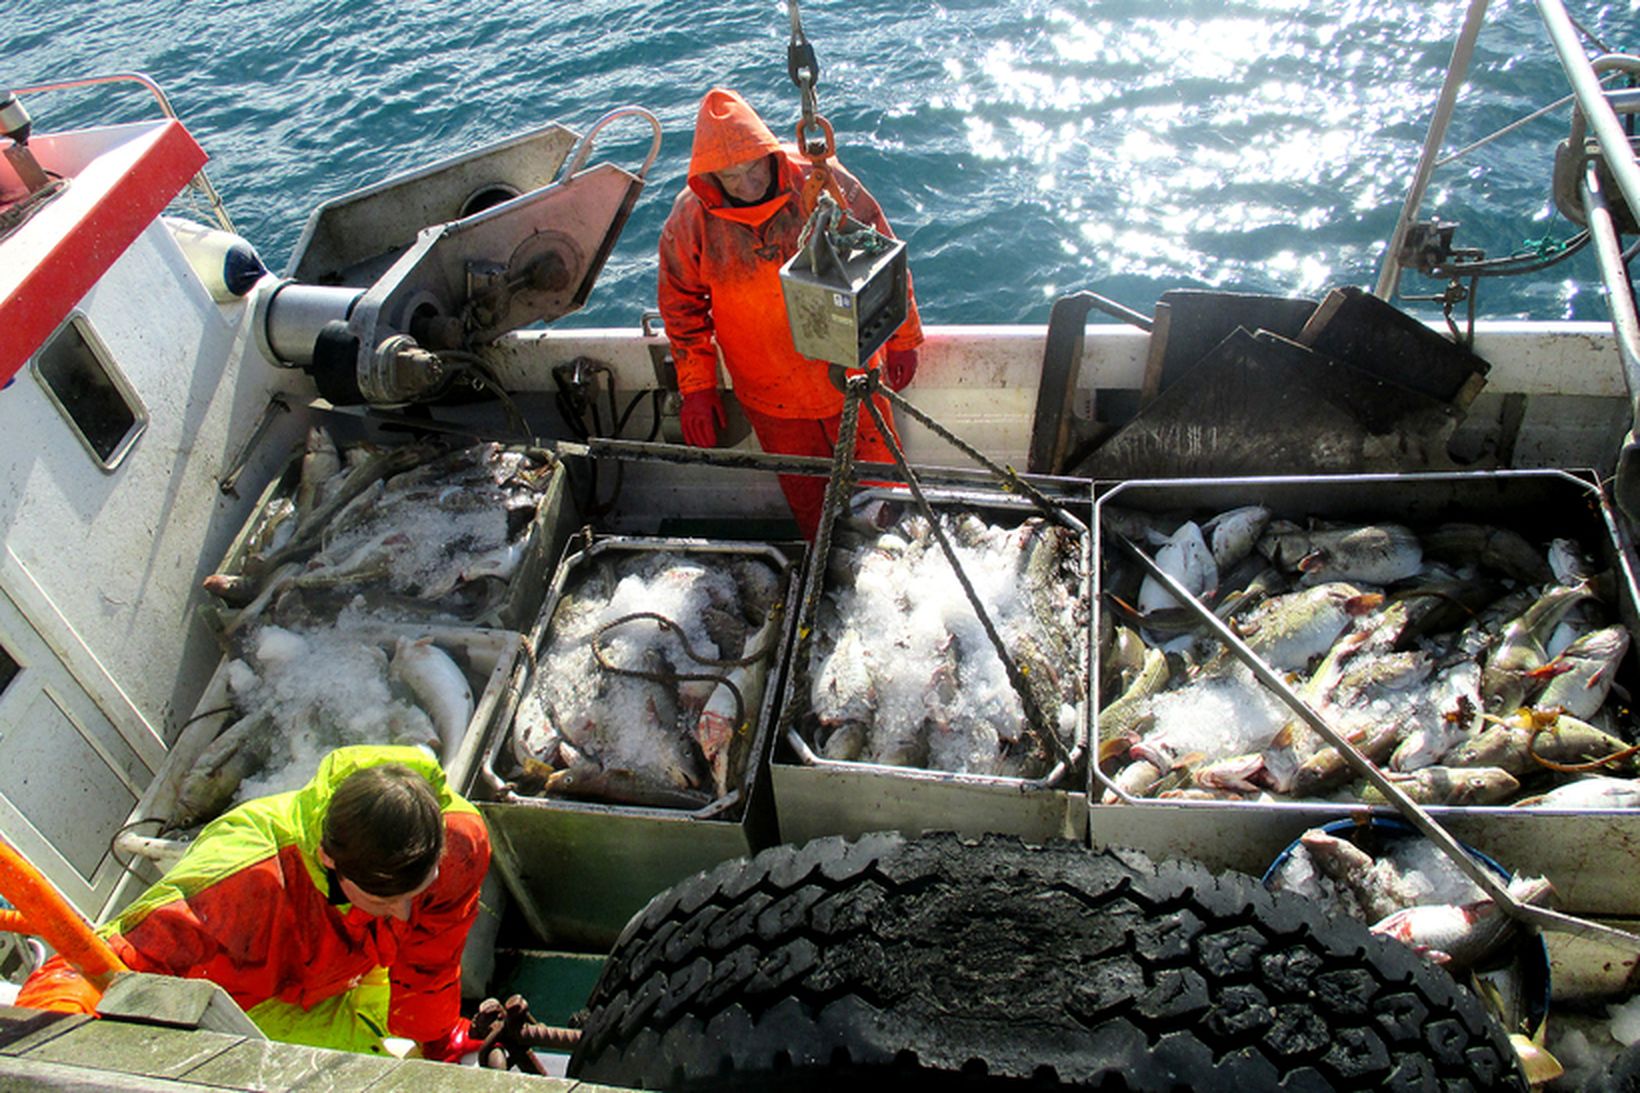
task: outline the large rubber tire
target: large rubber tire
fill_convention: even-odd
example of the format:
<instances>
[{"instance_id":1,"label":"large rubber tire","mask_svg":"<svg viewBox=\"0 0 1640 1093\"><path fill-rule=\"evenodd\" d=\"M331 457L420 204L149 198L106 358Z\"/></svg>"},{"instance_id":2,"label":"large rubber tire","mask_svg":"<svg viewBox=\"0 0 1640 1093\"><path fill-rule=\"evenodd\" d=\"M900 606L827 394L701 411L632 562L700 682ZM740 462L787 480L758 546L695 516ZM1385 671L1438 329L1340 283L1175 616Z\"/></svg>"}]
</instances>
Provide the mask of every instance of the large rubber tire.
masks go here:
<instances>
[{"instance_id":1,"label":"large rubber tire","mask_svg":"<svg viewBox=\"0 0 1640 1093\"><path fill-rule=\"evenodd\" d=\"M569 1075L588 1081L667 1090L1037 1089L1525 1089L1515 1056L1500 1025L1445 972L1352 921L1317 914L1313 902L1266 892L1250 878L1070 844L1031 847L1013 839L879 834L852 843L834 838L772 849L698 875L658 896L626 926L595 988Z\"/></svg>"}]
</instances>

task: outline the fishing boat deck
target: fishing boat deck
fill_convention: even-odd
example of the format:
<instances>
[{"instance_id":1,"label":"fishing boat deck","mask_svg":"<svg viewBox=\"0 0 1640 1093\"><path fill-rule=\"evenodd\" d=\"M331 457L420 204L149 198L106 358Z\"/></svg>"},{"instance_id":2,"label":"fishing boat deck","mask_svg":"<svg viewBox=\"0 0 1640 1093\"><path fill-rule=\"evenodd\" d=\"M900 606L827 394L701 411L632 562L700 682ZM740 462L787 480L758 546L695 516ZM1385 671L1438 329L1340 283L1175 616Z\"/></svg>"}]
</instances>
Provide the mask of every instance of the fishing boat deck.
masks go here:
<instances>
[{"instance_id":1,"label":"fishing boat deck","mask_svg":"<svg viewBox=\"0 0 1640 1093\"><path fill-rule=\"evenodd\" d=\"M351 1089L379 1093L428 1089L490 1091L527 1088L543 1093L584 1093L613 1088L576 1081L406 1059L370 1056L303 1047L226 1033L0 1006L0 1085L11 1087L161 1091L226 1089L243 1090Z\"/></svg>"}]
</instances>

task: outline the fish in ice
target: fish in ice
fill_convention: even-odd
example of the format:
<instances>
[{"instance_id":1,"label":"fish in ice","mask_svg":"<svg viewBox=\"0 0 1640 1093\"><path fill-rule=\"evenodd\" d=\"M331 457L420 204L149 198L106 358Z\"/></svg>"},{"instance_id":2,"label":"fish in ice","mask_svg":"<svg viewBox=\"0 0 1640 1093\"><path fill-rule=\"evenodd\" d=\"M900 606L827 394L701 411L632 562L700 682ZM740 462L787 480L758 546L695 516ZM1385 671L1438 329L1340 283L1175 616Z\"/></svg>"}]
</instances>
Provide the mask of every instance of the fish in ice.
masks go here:
<instances>
[{"instance_id":1,"label":"fish in ice","mask_svg":"<svg viewBox=\"0 0 1640 1093\"><path fill-rule=\"evenodd\" d=\"M180 783L175 806L167 827L172 830L186 830L217 816L229 806L245 780L262 769L272 754L275 730L271 711L260 710L241 717L226 728L201 754Z\"/></svg>"},{"instance_id":2,"label":"fish in ice","mask_svg":"<svg viewBox=\"0 0 1640 1093\"><path fill-rule=\"evenodd\" d=\"M322 499L324 489L341 470L342 461L333 437L323 426L312 426L307 433L295 501L296 509L303 513L312 512Z\"/></svg>"},{"instance_id":3,"label":"fish in ice","mask_svg":"<svg viewBox=\"0 0 1640 1093\"><path fill-rule=\"evenodd\" d=\"M712 690L695 723L695 736L709 769L715 793L720 797L730 792L732 780L744 769L745 753L750 744L752 719L758 714L756 704L762 694L778 631L779 613L771 610L765 613L763 626L749 637L742 636L739 643L742 648L750 647L745 655L753 658L750 663L736 664ZM727 654L742 659L742 652Z\"/></svg>"},{"instance_id":4,"label":"fish in ice","mask_svg":"<svg viewBox=\"0 0 1640 1093\"><path fill-rule=\"evenodd\" d=\"M453 762L474 715L475 703L471 687L464 673L451 657L427 637L414 640L399 637L389 669L389 679L401 682L410 689L419 705L429 716L436 730L440 746L439 759L447 769Z\"/></svg>"},{"instance_id":5,"label":"fish in ice","mask_svg":"<svg viewBox=\"0 0 1640 1093\"><path fill-rule=\"evenodd\" d=\"M1422 566L1423 548L1415 532L1397 523L1306 530L1288 522L1272 522L1259 543L1259 550L1276 563L1299 574L1300 587L1337 581L1385 585L1416 575Z\"/></svg>"},{"instance_id":6,"label":"fish in ice","mask_svg":"<svg viewBox=\"0 0 1640 1093\"><path fill-rule=\"evenodd\" d=\"M1489 896L1464 904L1420 905L1401 909L1370 926L1372 932L1400 940L1420 954L1456 973L1481 964L1504 946L1513 935L1516 928L1515 920L1503 912ZM1544 877L1524 878L1516 876L1508 884L1508 893L1519 902L1529 905L1545 905L1552 894L1552 887Z\"/></svg>"},{"instance_id":7,"label":"fish in ice","mask_svg":"<svg viewBox=\"0 0 1640 1093\"><path fill-rule=\"evenodd\" d=\"M1326 653L1355 620L1382 603L1382 594L1366 592L1347 582L1330 582L1272 598L1236 620L1234 625L1247 645L1274 670L1292 672L1308 669L1310 662ZM1226 649L1216 659L1222 668L1238 662Z\"/></svg>"},{"instance_id":8,"label":"fish in ice","mask_svg":"<svg viewBox=\"0 0 1640 1093\"><path fill-rule=\"evenodd\" d=\"M1527 709L1504 718L1490 717L1486 726L1472 738L1454 747L1444 759L1448 767L1498 767L1519 778L1554 770L1603 768L1610 773L1634 773L1640 770L1635 747L1589 723L1557 711Z\"/></svg>"},{"instance_id":9,"label":"fish in ice","mask_svg":"<svg viewBox=\"0 0 1640 1093\"><path fill-rule=\"evenodd\" d=\"M1543 708L1558 708L1575 717L1586 720L1594 716L1604 704L1614 682L1618 666L1628 649L1630 638L1626 626L1614 625L1593 631L1579 638L1547 664L1531 673L1535 681L1548 680L1542 690L1532 698L1533 705Z\"/></svg>"},{"instance_id":10,"label":"fish in ice","mask_svg":"<svg viewBox=\"0 0 1640 1093\"><path fill-rule=\"evenodd\" d=\"M642 550L593 550L566 563L564 585L555 602L545 649L514 715L512 747L521 770L549 773L524 779L550 794L595 797L606 789L616 803L638 803L635 794L660 807L683 807L696 793L726 795L745 765L752 719L758 715L769 666L779 640L782 576L763 560L732 562L725 553ZM660 805L658 796L675 792L673 805Z\"/></svg>"},{"instance_id":11,"label":"fish in ice","mask_svg":"<svg viewBox=\"0 0 1640 1093\"><path fill-rule=\"evenodd\" d=\"M1219 574L1211 550L1204 538L1199 525L1191 520L1182 524L1161 544L1154 557L1157 566L1180 583L1184 588L1198 598L1210 601L1216 597ZM1179 606L1177 598L1155 578L1147 575L1141 585L1137 600L1140 616Z\"/></svg>"},{"instance_id":12,"label":"fish in ice","mask_svg":"<svg viewBox=\"0 0 1640 1093\"><path fill-rule=\"evenodd\" d=\"M1427 766L1412 772L1385 772L1385 776L1416 803L1427 805L1483 805L1500 803L1516 793L1520 787L1518 779L1508 771L1497 767L1479 767L1463 768L1447 765ZM1369 804L1385 804L1387 799L1373 786L1369 784L1362 786L1360 799Z\"/></svg>"},{"instance_id":13,"label":"fish in ice","mask_svg":"<svg viewBox=\"0 0 1640 1093\"><path fill-rule=\"evenodd\" d=\"M1318 872L1337 886L1344 909L1354 917L1377 921L1408 905L1421 891L1406 882L1390 858L1376 858L1349 840L1317 828L1304 831L1298 841Z\"/></svg>"},{"instance_id":14,"label":"fish in ice","mask_svg":"<svg viewBox=\"0 0 1640 1093\"><path fill-rule=\"evenodd\" d=\"M688 787L654 780L642 772L624 768L600 766L583 760L545 776L544 792L553 796L640 806L694 811L705 807L713 800L707 793Z\"/></svg>"},{"instance_id":15,"label":"fish in ice","mask_svg":"<svg viewBox=\"0 0 1640 1093\"><path fill-rule=\"evenodd\" d=\"M932 546L928 522L913 513L873 535L833 543L825 589L807 652L808 726L817 749L828 758L856 758L875 763L1014 777L1040 775L1079 738L1086 713L1087 612L1082 541L1074 530L1040 517L993 523L970 509L936 514L968 587L964 589L944 550ZM1017 682L1040 711L1044 725L1027 725ZM985 605L989 630L974 612L969 593ZM1019 672L1009 673L998 654L999 643ZM843 569L853 573L846 581L835 579Z\"/></svg>"},{"instance_id":16,"label":"fish in ice","mask_svg":"<svg viewBox=\"0 0 1640 1093\"><path fill-rule=\"evenodd\" d=\"M1457 565L1477 565L1517 581L1533 585L1549 582L1553 576L1547 555L1529 542L1523 535L1512 529L1470 522L1447 522L1424 532L1423 540L1426 556Z\"/></svg>"},{"instance_id":17,"label":"fish in ice","mask_svg":"<svg viewBox=\"0 0 1640 1093\"><path fill-rule=\"evenodd\" d=\"M1640 780L1599 775L1591 775L1578 778L1542 793L1526 797L1514 802L1513 807L1588 810L1640 808Z\"/></svg>"},{"instance_id":18,"label":"fish in ice","mask_svg":"<svg viewBox=\"0 0 1640 1093\"><path fill-rule=\"evenodd\" d=\"M1221 512L1201 524L1201 530L1207 540L1216 566L1221 575L1229 571L1252 553L1272 516L1271 510L1264 505L1250 504Z\"/></svg>"},{"instance_id":19,"label":"fish in ice","mask_svg":"<svg viewBox=\"0 0 1640 1093\"><path fill-rule=\"evenodd\" d=\"M1533 675L1548 659L1544 644L1569 611L1592 594L1586 586L1554 586L1547 590L1524 612L1509 623L1502 636L1486 655L1481 682L1481 692L1487 710L1496 713L1511 711L1522 705L1534 682Z\"/></svg>"}]
</instances>

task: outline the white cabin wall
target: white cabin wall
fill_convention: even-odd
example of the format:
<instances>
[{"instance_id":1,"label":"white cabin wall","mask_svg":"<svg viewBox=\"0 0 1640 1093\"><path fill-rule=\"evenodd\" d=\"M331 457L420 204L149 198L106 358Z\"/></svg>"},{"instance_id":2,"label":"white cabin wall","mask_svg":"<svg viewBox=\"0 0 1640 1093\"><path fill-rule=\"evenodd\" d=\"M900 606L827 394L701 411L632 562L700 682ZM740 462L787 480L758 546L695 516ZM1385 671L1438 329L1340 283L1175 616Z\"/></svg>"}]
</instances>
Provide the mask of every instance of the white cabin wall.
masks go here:
<instances>
[{"instance_id":1,"label":"white cabin wall","mask_svg":"<svg viewBox=\"0 0 1640 1093\"><path fill-rule=\"evenodd\" d=\"M262 447L239 498L224 496L216 484L266 404L265 380L283 386L288 378L261 364L250 346L251 382L238 384L248 343L244 304L218 305L210 299L164 226L147 228L77 306L148 415L147 428L113 471L100 468L49 396L31 362L0 395L0 518L5 538L0 567L0 639L24 669L0 698L0 761L12 775L0 789L0 822L33 846L38 861L84 911L94 912L119 867L96 857L153 776L220 657L219 646L196 611L200 585L243 522L260 486L289 455L296 422L281 422Z\"/></svg>"}]
</instances>

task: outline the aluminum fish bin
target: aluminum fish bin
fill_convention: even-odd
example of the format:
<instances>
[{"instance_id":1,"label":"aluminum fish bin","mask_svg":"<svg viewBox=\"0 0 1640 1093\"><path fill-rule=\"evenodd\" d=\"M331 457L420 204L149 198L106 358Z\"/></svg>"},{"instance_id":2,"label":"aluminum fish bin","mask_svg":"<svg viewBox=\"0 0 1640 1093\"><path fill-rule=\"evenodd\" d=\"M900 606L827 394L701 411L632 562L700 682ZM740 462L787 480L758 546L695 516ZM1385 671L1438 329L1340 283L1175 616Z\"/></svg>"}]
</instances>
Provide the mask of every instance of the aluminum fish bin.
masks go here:
<instances>
[{"instance_id":1,"label":"aluminum fish bin","mask_svg":"<svg viewBox=\"0 0 1640 1093\"><path fill-rule=\"evenodd\" d=\"M1113 610L1105 595L1111 560L1126 557L1110 538L1110 528L1121 524L1121 510L1176 519L1203 519L1242 505L1263 504L1275 514L1300 523L1312 517L1339 522L1396 522L1417 531L1452 521L1486 524L1519 531L1535 544L1556 536L1572 538L1613 574L1614 600L1607 608L1633 633L1637 601L1633 560L1604 496L1590 478L1557 470L1446 474L1246 478L1121 482L1097 498L1096 634L1102 613ZM1525 875L1545 875L1554 883L1556 908L1582 915L1629 915L1640 902L1640 875L1632 866L1640 846L1640 809L1579 810L1445 805L1426 808L1455 837ZM1139 799L1101 803L1108 789L1090 766L1089 828L1092 845L1133 847L1159 857L1193 859L1215 869L1232 869L1257 875L1304 830L1350 816L1395 814L1393 807L1329 802L1260 802ZM1618 683L1635 691L1634 651L1630 649L1618 672ZM1095 714L1095 738L1104 744L1106 735Z\"/></svg>"},{"instance_id":2,"label":"aluminum fish bin","mask_svg":"<svg viewBox=\"0 0 1640 1093\"><path fill-rule=\"evenodd\" d=\"M400 637L415 640L426 637L455 660L466 676L474 696L474 712L457 753L445 772L448 784L459 792L462 786L471 782L482 744L493 721L509 708L524 667L523 636L512 632L461 627L418 627L382 625L348 632L364 642L378 644L389 652ZM155 835L173 817L181 785L203 752L237 716L231 706L228 685L230 660L225 657L210 680L194 712L170 750L160 771L150 784L113 843L116 853L131 856L134 870L144 860L155 867L132 874L143 885L154 880L186 851L190 842L173 837ZM108 904L108 910L120 907L134 892L123 884Z\"/></svg>"},{"instance_id":3,"label":"aluminum fish bin","mask_svg":"<svg viewBox=\"0 0 1640 1093\"><path fill-rule=\"evenodd\" d=\"M775 827L767 783L774 707L794 613L790 609L799 546L668 537L593 536L572 542L548 589L545 606L529 640L537 658L514 697L514 711L491 726L469 795L485 816L492 837L495 865L526 922L542 941L561 948L608 949L630 917L658 892L696 872L775 844ZM762 698L749 725L750 743L729 792L694 810L520 793L522 771L512 748L517 700L529 693L540 659L552 645L554 615L586 568L634 552L671 552L699 561L747 557L769 562L781 579L780 615Z\"/></svg>"},{"instance_id":4,"label":"aluminum fish bin","mask_svg":"<svg viewBox=\"0 0 1640 1093\"><path fill-rule=\"evenodd\" d=\"M1044 778L1033 780L831 759L820 755L809 736L813 721L809 664L812 636L794 635L781 706L781 743L770 769L781 842L799 842L825 835L858 836L871 831L896 830L911 835L938 830L955 830L966 834L1003 833L1038 840L1062 838L1087 839L1085 764L1079 756ZM969 510L996 524L1013 528L1039 511L1017 496L990 489L924 491L935 512ZM884 487L860 490L850 502L853 513L878 503L911 507L915 502L908 490ZM818 596L827 589L827 563L810 552L804 597ZM1081 534L1082 587L1076 593L1084 606L1090 594L1091 535ZM1090 703L1079 705L1076 750L1084 753L1091 729ZM1085 528L1092 498L1069 506L1070 519ZM1092 657L1090 633L1080 671L1086 680Z\"/></svg>"},{"instance_id":5,"label":"aluminum fish bin","mask_svg":"<svg viewBox=\"0 0 1640 1093\"><path fill-rule=\"evenodd\" d=\"M523 632L535 621L551 571L579 520L568 487L568 467L553 454L541 453L555 461L536 512L529 524L520 560L490 618L450 621L447 625L482 625ZM241 573L254 536L273 504L295 497L300 480L303 456L299 451L280 474L265 486L248 520L226 551L217 572L231 577ZM352 436L337 436L338 447L346 448L353 442ZM341 422L337 431L342 434L347 423ZM505 446L505 450L518 452L517 446Z\"/></svg>"}]
</instances>

